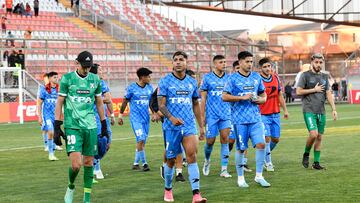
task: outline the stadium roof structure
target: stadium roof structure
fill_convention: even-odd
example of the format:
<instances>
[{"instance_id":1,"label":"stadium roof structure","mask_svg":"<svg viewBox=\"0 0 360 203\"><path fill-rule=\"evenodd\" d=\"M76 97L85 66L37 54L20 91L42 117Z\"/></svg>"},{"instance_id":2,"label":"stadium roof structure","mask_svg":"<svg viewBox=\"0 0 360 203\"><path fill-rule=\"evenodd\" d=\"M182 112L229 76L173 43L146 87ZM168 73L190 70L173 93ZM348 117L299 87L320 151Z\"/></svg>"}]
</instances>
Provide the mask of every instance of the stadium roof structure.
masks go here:
<instances>
[{"instance_id":1,"label":"stadium roof structure","mask_svg":"<svg viewBox=\"0 0 360 203\"><path fill-rule=\"evenodd\" d=\"M360 26L360 0L338 0L334 1L324 0L162 0L161 2L169 6L213 11L233 13L270 17L298 20L312 21L319 23L338 24L356 26ZM152 3L157 2L157 0L146 0L147 3Z\"/></svg>"}]
</instances>

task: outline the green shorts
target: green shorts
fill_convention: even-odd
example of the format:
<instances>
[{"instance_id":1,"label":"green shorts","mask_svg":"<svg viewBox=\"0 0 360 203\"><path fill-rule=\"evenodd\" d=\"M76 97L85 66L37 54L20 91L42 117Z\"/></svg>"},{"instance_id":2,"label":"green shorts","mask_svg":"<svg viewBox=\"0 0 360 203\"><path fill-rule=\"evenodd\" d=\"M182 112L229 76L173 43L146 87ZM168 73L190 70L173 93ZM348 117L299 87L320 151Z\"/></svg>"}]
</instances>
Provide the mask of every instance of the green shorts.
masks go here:
<instances>
[{"instance_id":1,"label":"green shorts","mask_svg":"<svg viewBox=\"0 0 360 203\"><path fill-rule=\"evenodd\" d=\"M306 126L309 132L310 131L317 130L319 134L324 134L326 123L326 115L324 114L316 114L308 112L306 112L302 114L304 114L304 118Z\"/></svg>"},{"instance_id":2,"label":"green shorts","mask_svg":"<svg viewBox=\"0 0 360 203\"><path fill-rule=\"evenodd\" d=\"M71 129L67 128L65 129L66 141L66 148L68 155L72 152L80 152L85 156L92 156L97 155L98 151L97 146L97 139L98 141L97 134L97 129Z\"/></svg>"}]
</instances>

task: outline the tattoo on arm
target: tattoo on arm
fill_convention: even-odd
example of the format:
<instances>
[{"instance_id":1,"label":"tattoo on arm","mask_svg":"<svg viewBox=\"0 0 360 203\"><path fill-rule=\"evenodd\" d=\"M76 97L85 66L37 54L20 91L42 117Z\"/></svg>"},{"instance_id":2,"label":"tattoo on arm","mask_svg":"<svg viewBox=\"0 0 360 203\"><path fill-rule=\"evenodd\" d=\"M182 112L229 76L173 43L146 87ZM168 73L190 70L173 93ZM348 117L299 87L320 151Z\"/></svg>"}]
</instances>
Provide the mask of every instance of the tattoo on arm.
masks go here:
<instances>
[{"instance_id":1,"label":"tattoo on arm","mask_svg":"<svg viewBox=\"0 0 360 203\"><path fill-rule=\"evenodd\" d=\"M125 99L124 100L122 104L120 109L120 113L123 114L126 108L128 101L129 100Z\"/></svg>"},{"instance_id":2,"label":"tattoo on arm","mask_svg":"<svg viewBox=\"0 0 360 203\"><path fill-rule=\"evenodd\" d=\"M158 97L158 104L160 112L167 118L170 119L168 118L172 117L171 113L168 110L165 104L166 104L166 100L165 97L159 96Z\"/></svg>"}]
</instances>

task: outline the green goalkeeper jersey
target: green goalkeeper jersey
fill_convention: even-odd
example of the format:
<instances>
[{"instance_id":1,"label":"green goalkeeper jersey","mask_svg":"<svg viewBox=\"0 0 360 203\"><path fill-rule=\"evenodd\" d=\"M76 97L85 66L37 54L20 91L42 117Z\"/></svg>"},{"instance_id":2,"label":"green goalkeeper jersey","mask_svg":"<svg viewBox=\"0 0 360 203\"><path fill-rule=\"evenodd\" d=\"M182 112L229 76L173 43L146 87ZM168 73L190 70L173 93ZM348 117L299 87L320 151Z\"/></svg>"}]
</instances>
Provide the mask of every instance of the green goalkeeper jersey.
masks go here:
<instances>
[{"instance_id":1,"label":"green goalkeeper jersey","mask_svg":"<svg viewBox=\"0 0 360 203\"><path fill-rule=\"evenodd\" d=\"M80 77L76 71L65 74L62 77L60 83L60 88L59 95L65 97L64 106L64 127L74 129L93 129L97 128L93 106L95 101L95 96L101 96L101 81L97 74L90 73L84 78Z\"/></svg>"}]
</instances>

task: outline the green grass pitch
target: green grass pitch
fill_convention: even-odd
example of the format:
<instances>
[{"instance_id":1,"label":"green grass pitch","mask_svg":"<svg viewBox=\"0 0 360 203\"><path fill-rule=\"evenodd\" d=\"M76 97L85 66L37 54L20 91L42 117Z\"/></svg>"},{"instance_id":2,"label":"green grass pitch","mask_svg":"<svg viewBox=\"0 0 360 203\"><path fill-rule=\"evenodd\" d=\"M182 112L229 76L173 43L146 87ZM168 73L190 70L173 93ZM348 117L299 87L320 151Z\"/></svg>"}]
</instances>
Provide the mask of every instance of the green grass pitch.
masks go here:
<instances>
[{"instance_id":1,"label":"green grass pitch","mask_svg":"<svg viewBox=\"0 0 360 203\"><path fill-rule=\"evenodd\" d=\"M263 189L253 181L254 172L245 174L246 179L250 186L248 189L240 189L236 183L237 179L234 163L234 150L231 155L229 169L233 177L229 179L219 178L220 166L219 155L220 147L218 139L214 148L210 175L206 178L202 175L200 180L202 195L208 198L208 202L332 202L359 202L360 194L359 158L360 152L360 105L337 105L339 120L335 122L331 121L330 109L328 105L327 126L323 141L321 157L321 163L328 168L324 171L318 171L302 168L301 161L307 132L304 125L300 106L289 106L290 120L282 120L282 134L280 143L272 154L275 172L264 172L264 177L273 185L269 188ZM0 124L0 202L42 202L46 203L63 202L63 198L67 184L67 171L70 163L64 151L56 152L59 161L53 162L47 161L47 154L43 149L40 127L34 121L23 125L15 124ZM130 169L133 161L135 148L135 140L128 119L124 126L113 126L113 133L114 140L108 153L101 163L106 178L93 186L92 202L163 202L163 181L159 175L159 167L162 163L163 143L160 124L151 124L151 129L146 150L147 159L151 168L151 172L135 172ZM190 202L192 197L190 185L188 180L184 183L173 183L175 202ZM74 202L81 202L83 191L83 175L81 171L76 180L76 189ZM203 152L203 142L199 143L198 163L201 172L204 157ZM249 149L249 163L251 169L255 169L254 150ZM187 169L184 167L184 174L187 178ZM311 152L311 161L314 156Z\"/></svg>"}]
</instances>

